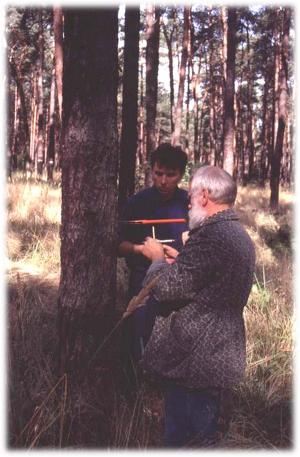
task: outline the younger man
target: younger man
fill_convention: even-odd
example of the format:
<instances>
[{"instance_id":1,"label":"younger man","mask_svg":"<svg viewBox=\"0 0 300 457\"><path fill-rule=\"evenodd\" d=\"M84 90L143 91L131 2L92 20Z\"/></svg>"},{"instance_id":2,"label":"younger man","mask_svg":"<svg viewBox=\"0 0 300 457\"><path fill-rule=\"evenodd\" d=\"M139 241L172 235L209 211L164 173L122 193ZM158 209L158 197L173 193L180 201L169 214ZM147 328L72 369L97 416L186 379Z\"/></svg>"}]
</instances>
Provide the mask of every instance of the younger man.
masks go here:
<instances>
[{"instance_id":1,"label":"younger man","mask_svg":"<svg viewBox=\"0 0 300 457\"><path fill-rule=\"evenodd\" d=\"M127 221L146 219L188 219L188 192L178 187L184 173L187 161L187 154L178 146L173 146L168 143L163 143L151 154L151 162L153 185L139 192L129 199L124 209L121 219ZM143 280L151 263L148 258L144 256L144 242L146 237L152 236L152 225L131 224L121 223L120 234L119 255L125 257L129 270L129 282L128 301L142 289ZM151 316L146 316L145 309L136 311L128 320L124 335L123 348L126 358L130 352L134 360L138 360L143 352L143 336L145 332L145 328L151 320ZM155 225L155 235L158 240L175 240L169 245L179 251L182 247L182 233L188 230L188 222Z\"/></svg>"},{"instance_id":2,"label":"younger man","mask_svg":"<svg viewBox=\"0 0 300 457\"><path fill-rule=\"evenodd\" d=\"M168 143L163 143L151 154L151 163L153 183L152 187L144 189L130 198L125 207L121 219L125 221L147 219L188 219L188 192L177 187L184 173L187 161L186 153L178 146L175 147ZM130 271L129 288L129 299L138 293L142 286L143 279L150 264L149 260L143 254L143 243L147 236L152 236L152 225L134 225L121 223L120 234L119 255L125 257ZM181 234L188 229L188 223L184 223L172 223L155 225L155 234L157 239L175 239L170 245L180 251L182 245Z\"/></svg>"}]
</instances>

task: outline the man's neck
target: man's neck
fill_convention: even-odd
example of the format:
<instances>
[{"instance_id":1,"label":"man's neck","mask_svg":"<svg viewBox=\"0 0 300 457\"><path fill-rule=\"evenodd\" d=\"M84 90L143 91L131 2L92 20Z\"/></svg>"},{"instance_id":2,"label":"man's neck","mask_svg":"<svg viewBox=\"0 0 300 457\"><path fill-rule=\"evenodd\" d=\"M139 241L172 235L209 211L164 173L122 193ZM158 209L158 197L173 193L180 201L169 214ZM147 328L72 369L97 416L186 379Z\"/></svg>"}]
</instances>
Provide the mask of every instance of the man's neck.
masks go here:
<instances>
[{"instance_id":1,"label":"man's neck","mask_svg":"<svg viewBox=\"0 0 300 457\"><path fill-rule=\"evenodd\" d=\"M168 201L173 198L178 188L176 187L173 191L172 193L165 195L162 193L158 191L161 199L163 202Z\"/></svg>"},{"instance_id":2,"label":"man's neck","mask_svg":"<svg viewBox=\"0 0 300 457\"><path fill-rule=\"evenodd\" d=\"M207 217L209 217L213 216L213 215L228 209L230 208L230 205L226 204L216 204L211 202L211 204L206 209L207 213Z\"/></svg>"}]
</instances>

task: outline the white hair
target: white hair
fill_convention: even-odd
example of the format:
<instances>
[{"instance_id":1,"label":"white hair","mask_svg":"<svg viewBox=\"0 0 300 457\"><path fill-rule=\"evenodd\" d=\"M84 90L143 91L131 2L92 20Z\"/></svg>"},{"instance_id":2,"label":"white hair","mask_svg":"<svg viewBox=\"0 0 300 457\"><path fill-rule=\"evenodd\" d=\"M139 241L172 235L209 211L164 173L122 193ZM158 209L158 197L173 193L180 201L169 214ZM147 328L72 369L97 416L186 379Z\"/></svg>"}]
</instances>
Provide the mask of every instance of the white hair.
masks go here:
<instances>
[{"instance_id":1,"label":"white hair","mask_svg":"<svg viewBox=\"0 0 300 457\"><path fill-rule=\"evenodd\" d=\"M190 191L192 195L199 194L203 190L207 190L209 198L213 202L221 204L227 204L233 207L237 193L237 187L235 182L228 172L216 166L202 166L194 173L191 179Z\"/></svg>"}]
</instances>

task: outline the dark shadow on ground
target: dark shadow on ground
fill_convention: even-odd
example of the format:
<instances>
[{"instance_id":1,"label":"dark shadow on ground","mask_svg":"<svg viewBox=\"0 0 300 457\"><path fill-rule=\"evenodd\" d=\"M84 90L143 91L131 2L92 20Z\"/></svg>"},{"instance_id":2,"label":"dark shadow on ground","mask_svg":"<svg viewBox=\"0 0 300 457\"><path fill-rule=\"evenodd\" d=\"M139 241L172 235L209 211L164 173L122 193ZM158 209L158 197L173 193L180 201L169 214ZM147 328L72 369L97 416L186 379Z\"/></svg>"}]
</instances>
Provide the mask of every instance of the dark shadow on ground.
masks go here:
<instances>
[{"instance_id":1,"label":"dark shadow on ground","mask_svg":"<svg viewBox=\"0 0 300 457\"><path fill-rule=\"evenodd\" d=\"M8 431L7 444L10 449L42 448L46 449L63 447L70 448L135 448L158 447L161 442L162 418L160 413L152 413L153 398L160 399L153 389L147 390L142 383L138 383L136 390L129 400L122 389L122 369L120 364L121 328L118 324L121 310L116 311L112 326L118 326L102 349L95 354L83 376L78 377L69 375L62 378L58 373L57 366L59 343L57 319L58 278L54 279L13 272L7 290L8 314Z\"/></svg>"}]
</instances>

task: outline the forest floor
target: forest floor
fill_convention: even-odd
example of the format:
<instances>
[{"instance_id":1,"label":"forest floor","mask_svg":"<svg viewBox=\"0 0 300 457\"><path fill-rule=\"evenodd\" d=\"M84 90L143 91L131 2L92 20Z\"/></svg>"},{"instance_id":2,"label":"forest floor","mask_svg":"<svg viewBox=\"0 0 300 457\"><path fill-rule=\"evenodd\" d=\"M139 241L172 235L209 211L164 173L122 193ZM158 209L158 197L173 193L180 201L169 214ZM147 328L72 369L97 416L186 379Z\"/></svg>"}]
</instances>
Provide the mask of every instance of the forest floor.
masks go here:
<instances>
[{"instance_id":1,"label":"forest floor","mask_svg":"<svg viewBox=\"0 0 300 457\"><path fill-rule=\"evenodd\" d=\"M84 447L80 434L93 417L100 420L93 430L86 430L92 438L89 448L97 445L100 435L105 435L105 447L114 448L158 449L163 445L163 406L162 395L157 387L143 382L139 383L134 398L130 400L123 394L116 380L117 351L113 349L106 367L97 366L96 394L87 397L83 387L72 401L74 414L67 424L67 406L71 388L66 377L57 379L55 365L57 301L60 261L59 256L60 244L59 235L61 192L59 186L25 181L16 177L7 185L8 195L7 266L8 342L8 446L14 448L33 448ZM293 369L293 324L294 302L293 272L294 194L281 190L279 211L275 216L268 211L269 190L250 185L239 189L237 210L256 246L257 260L255 280L245 314L247 337L247 371L245 380L234 392L232 400L232 418L229 429L223 436L218 447L226 449L289 449L293 446L293 393L292 389ZM118 259L117 318L125 308L128 273L123 259ZM115 349L119 343L120 332L116 332L111 342ZM78 422L76 414L89 419ZM75 432L77 422L80 426L80 433Z\"/></svg>"}]
</instances>

